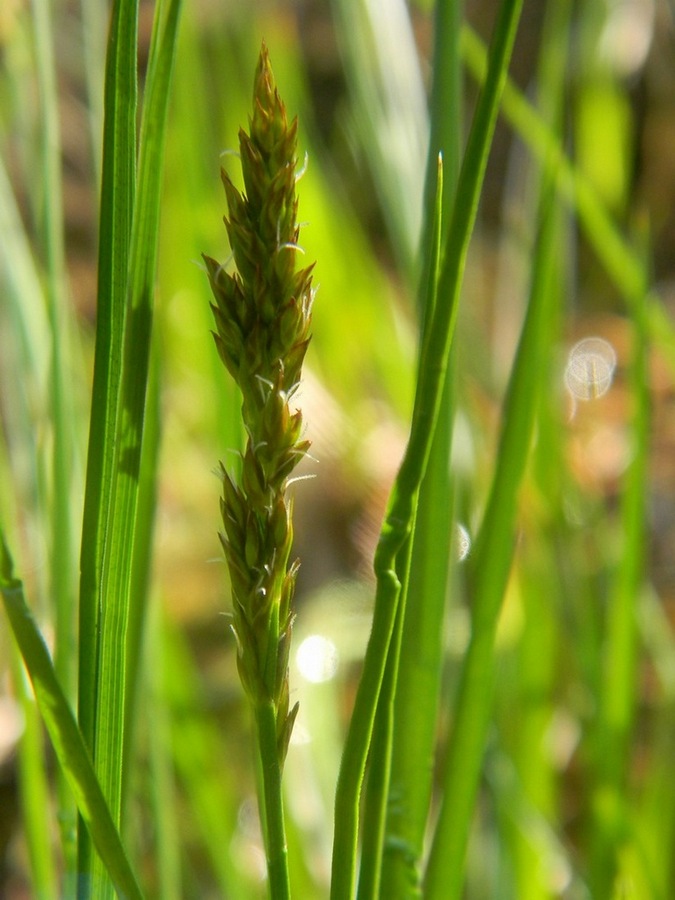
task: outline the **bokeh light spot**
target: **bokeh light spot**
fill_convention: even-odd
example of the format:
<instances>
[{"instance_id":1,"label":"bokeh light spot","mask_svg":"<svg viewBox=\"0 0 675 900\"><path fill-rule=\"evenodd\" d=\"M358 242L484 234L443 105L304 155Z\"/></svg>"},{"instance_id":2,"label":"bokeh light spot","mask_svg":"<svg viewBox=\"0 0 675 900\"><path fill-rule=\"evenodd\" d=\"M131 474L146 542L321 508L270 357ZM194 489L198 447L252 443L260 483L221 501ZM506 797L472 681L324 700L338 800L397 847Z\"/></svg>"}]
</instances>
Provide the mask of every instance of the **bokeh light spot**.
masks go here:
<instances>
[{"instance_id":1,"label":"bokeh light spot","mask_svg":"<svg viewBox=\"0 0 675 900\"><path fill-rule=\"evenodd\" d=\"M610 389L616 365L616 354L613 347L604 339L597 337L590 337L579 341L570 351L565 372L565 385L575 399L587 401L601 397Z\"/></svg>"},{"instance_id":2,"label":"bokeh light spot","mask_svg":"<svg viewBox=\"0 0 675 900\"><path fill-rule=\"evenodd\" d=\"M330 680L335 676L339 662L339 655L335 644L329 639L318 634L308 636L302 641L296 652L296 664L301 675L308 681L312 683L322 683Z\"/></svg>"},{"instance_id":3,"label":"bokeh light spot","mask_svg":"<svg viewBox=\"0 0 675 900\"><path fill-rule=\"evenodd\" d=\"M468 531L465 526L460 523L456 523L455 528L455 541L457 560L461 562L467 558L471 549L471 538Z\"/></svg>"}]
</instances>

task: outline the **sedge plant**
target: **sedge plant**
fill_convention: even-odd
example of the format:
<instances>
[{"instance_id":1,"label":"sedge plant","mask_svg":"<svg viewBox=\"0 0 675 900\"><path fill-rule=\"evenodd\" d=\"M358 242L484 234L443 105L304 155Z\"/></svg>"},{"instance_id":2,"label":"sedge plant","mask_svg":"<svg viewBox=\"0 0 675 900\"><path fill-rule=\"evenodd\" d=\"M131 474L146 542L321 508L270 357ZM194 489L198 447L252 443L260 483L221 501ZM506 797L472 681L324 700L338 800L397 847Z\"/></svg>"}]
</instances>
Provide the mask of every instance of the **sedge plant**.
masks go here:
<instances>
[{"instance_id":1,"label":"sedge plant","mask_svg":"<svg viewBox=\"0 0 675 900\"><path fill-rule=\"evenodd\" d=\"M243 189L223 171L231 260L204 257L209 283L196 272L197 290L177 281L218 217L202 145L211 128L228 132L240 115L236 68L247 37L214 28L208 54L194 21L179 49L178 90L168 107L180 1L160 0L142 92L137 81L138 3L113 1L104 95L105 124L93 131L102 159L96 330L91 418L72 424L82 403L68 391L75 331L64 280L63 210L56 197L41 224L41 252L31 254L4 159L0 163L2 321L19 340L2 344L20 372L14 397L2 386L2 428L14 437L0 446L1 514L11 526L0 533L0 589L14 638L11 674L26 722L19 752L22 818L34 896L135 897L223 896L350 900L503 896L547 900L559 895L671 897L675 794L671 772L674 640L668 614L647 582L651 344L673 370L675 332L651 285L647 228L628 243L589 177L566 151L568 54L578 18L593 18L594 3L550 2L539 48L538 90L525 97L506 74L522 2L502 0L489 48L463 21L462 3L437 2L429 109L422 104L420 68L405 1L335 0L335 21L358 133L403 293L418 279L417 303L406 310L419 343L415 371L395 338L411 323L387 319L389 297L375 256L319 160L302 186L307 246L320 261L325 295L312 323L312 267L303 262L298 223L298 126L280 99L264 45L255 71L252 114L238 137ZM311 701L290 683L292 631L301 632L318 605L310 594L295 618L291 483L309 447L297 403L311 329L322 378L352 424L369 381L411 427L375 554L374 611L363 666L352 622L336 602L320 615L339 623L356 665ZM159 402L159 375L174 384L195 374L220 447L243 425L245 448L220 467L222 547L229 568L234 641L217 647L220 660L237 665L255 737L256 765L241 760L238 694L220 717L205 709L202 679L187 637L156 608L146 617L158 442L175 412ZM554 384L571 272L566 212L572 212L625 308L623 322L632 360L621 372L629 409L630 463L613 480L618 515L582 492L566 456L567 423ZM512 359L499 375L481 337L463 347L467 256L499 112L529 152L522 324ZM59 193L53 42L48 0L35 0L34 44L39 63L41 178L47 196ZM163 225L180 232L181 251L164 254L160 296L168 308L153 367L151 343L164 136L167 120L170 175L163 192ZM267 885L244 870L240 816L249 769L257 778ZM74 596L77 459L89 425L78 597ZM20 444L48 501L30 526L15 448ZM36 708L51 740L61 775L55 793L59 830L44 827L52 770L45 762ZM48 588L41 590L23 546L40 529L50 538ZM299 101L297 54L269 16L265 29ZM476 540L460 571L451 558L458 515L464 515ZM462 60L479 91L464 150ZM476 469L468 474L448 462L469 429L475 438ZM570 772L548 750L563 730L577 735ZM301 695L312 745L288 746L298 710L293 694ZM501 420L491 456L477 408L488 403ZM298 767L320 815L308 826L299 813ZM52 385L39 416L25 412L34 384ZM209 307L194 294L211 289L216 351L206 354ZM97 35L88 35L86 82L95 92ZM389 154L394 125L409 129L401 155ZM175 498L181 480L172 455L168 469ZM474 383L489 401L466 399L466 382ZM650 722L636 755L636 728L647 716ZM640 693L643 670L649 674L650 703ZM159 565L157 594L169 593ZM360 446L347 425L340 440ZM575 830L562 813L574 803ZM414 403L402 400L407 375ZM292 786L284 804L282 774Z\"/></svg>"},{"instance_id":2,"label":"sedge plant","mask_svg":"<svg viewBox=\"0 0 675 900\"><path fill-rule=\"evenodd\" d=\"M237 191L226 171L221 172L229 207L225 223L237 271L232 274L210 257L204 256L215 301L216 343L221 359L243 393L242 418L248 436L238 483L221 463L223 488L221 540L229 568L233 601L233 630L237 643L237 663L242 682L253 712L262 779L261 808L271 893L280 899L290 895L280 779L298 704L289 711L288 665L293 615L292 605L298 562L289 563L293 534L288 486L290 475L310 447L302 435L302 413L292 408L308 343L313 292L311 281L312 266L297 268L299 254L296 189L297 145L297 119L289 121L275 85L267 50L263 45L256 72L249 132L240 129L239 144L245 195Z\"/></svg>"}]
</instances>

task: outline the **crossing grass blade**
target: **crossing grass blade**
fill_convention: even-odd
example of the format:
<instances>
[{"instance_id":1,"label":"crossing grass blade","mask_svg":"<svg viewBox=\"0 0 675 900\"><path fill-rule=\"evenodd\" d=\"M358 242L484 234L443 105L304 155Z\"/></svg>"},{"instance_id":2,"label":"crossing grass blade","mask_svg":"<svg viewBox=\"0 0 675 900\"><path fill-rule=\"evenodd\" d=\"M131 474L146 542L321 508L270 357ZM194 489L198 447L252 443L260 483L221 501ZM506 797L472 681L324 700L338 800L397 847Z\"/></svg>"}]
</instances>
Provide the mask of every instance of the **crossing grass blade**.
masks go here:
<instances>
[{"instance_id":1,"label":"crossing grass blade","mask_svg":"<svg viewBox=\"0 0 675 900\"><path fill-rule=\"evenodd\" d=\"M73 792L81 815L117 891L130 900L141 900L142 895L134 874L129 864L116 827L102 792L81 734L60 684L46 646L24 598L22 583L14 576L13 565L3 534L0 530L0 588L5 608L23 659L32 682L40 711L58 759Z\"/></svg>"},{"instance_id":2,"label":"crossing grass blade","mask_svg":"<svg viewBox=\"0 0 675 900\"><path fill-rule=\"evenodd\" d=\"M51 844L49 830L45 828L45 811L49 806L49 783L43 755L44 736L40 716L17 648L10 648L10 662L17 695L21 708L24 724L18 755L21 808L30 867L31 888L35 897L56 897L58 890L58 882Z\"/></svg>"}]
</instances>

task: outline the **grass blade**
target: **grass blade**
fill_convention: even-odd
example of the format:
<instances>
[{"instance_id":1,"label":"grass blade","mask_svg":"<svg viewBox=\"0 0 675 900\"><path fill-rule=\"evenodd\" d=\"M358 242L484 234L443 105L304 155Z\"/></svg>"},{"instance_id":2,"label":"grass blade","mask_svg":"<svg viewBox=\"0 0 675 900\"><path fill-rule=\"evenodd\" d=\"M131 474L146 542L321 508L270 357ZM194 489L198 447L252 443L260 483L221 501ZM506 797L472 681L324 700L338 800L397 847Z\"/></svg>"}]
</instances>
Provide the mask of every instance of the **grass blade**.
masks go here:
<instances>
[{"instance_id":1,"label":"grass blade","mask_svg":"<svg viewBox=\"0 0 675 900\"><path fill-rule=\"evenodd\" d=\"M65 274L64 222L62 196L60 128L52 29L49 0L35 0L32 7L41 116L41 180L44 193L41 228L45 257L45 290L50 331L49 396L53 442L51 463L50 542L50 590L54 607L55 639L54 663L59 681L70 703L75 703L77 679L75 646L76 642L74 532L72 493L73 469L72 424L74 420L71 396L66 387L65 365L70 355L66 321L67 298ZM66 871L76 871L76 812L66 786L61 782L58 788L59 820Z\"/></svg>"},{"instance_id":2,"label":"grass blade","mask_svg":"<svg viewBox=\"0 0 675 900\"><path fill-rule=\"evenodd\" d=\"M158 0L155 11L140 137L139 166L139 183L132 236L130 288L130 314L125 331L125 365L123 369L123 392L126 399L122 422L126 415L140 424L135 443L135 468L124 482L130 490L127 500L128 513L122 517L134 522L134 538L126 574L128 602L126 680L131 687L125 688L127 721L131 718L146 612L146 601L151 556L156 474L159 440L159 365L155 366L151 374L150 344L159 236L160 201L167 116L182 0ZM125 452L120 455L120 472L124 469Z\"/></svg>"},{"instance_id":3,"label":"grass blade","mask_svg":"<svg viewBox=\"0 0 675 900\"><path fill-rule=\"evenodd\" d=\"M110 559L110 520L113 509L113 476L118 438L118 408L120 404L124 322L126 311L131 232L136 180L136 120L137 98L136 58L137 36L137 0L116 0L112 6L105 75L103 152L99 236L96 344L82 535L79 622L79 680L78 719L116 825L121 821L121 750L118 746L117 774L110 784L106 773L107 751L116 737L100 727L100 685L115 681L122 676L123 666L104 671L101 642L109 639L110 613L117 608L117 596L108 597L105 571ZM80 827L78 847L78 870L90 889L103 898L110 896L105 876L92 857L87 831ZM119 647L124 645L123 631L113 637Z\"/></svg>"},{"instance_id":4,"label":"grass blade","mask_svg":"<svg viewBox=\"0 0 675 900\"><path fill-rule=\"evenodd\" d=\"M423 171L420 163L425 158L428 129L423 80L408 10L403 0L390 0L386 3L343 0L334 0L336 25L353 106L353 125L367 157L374 188L379 197L400 271L408 278L413 273L422 216L421 196ZM395 57L396 67L390 64Z\"/></svg>"},{"instance_id":5,"label":"grass blade","mask_svg":"<svg viewBox=\"0 0 675 900\"><path fill-rule=\"evenodd\" d=\"M407 864L411 861L405 839L400 839L398 811L409 822L409 791L415 787L404 776L411 775L414 784L420 769L416 746L412 752L407 738L406 743L407 754L402 754L395 740L395 728L407 728L395 716L400 714L404 720L409 711L407 703L413 699L402 679L409 675L411 656L419 654L419 646L411 652L410 640L404 644L404 624L410 587L409 580L413 549L421 534L417 530L420 503L418 495L410 524L410 533L397 554L394 566L400 588L400 597L374 724L373 741L370 752L368 784L364 813L363 841L358 896L365 898L380 895L404 896L408 872L396 872L396 862L401 860L397 851L402 848ZM442 162L440 154L436 162L437 170L435 206L431 215L428 247L433 248L422 300L428 311L427 320L431 321L435 307L441 244L444 185ZM436 418L445 425L439 442L438 424L429 449L429 467L434 460L433 450L443 446L448 437L448 410L441 410ZM430 714L432 724L436 717L436 693L432 689L429 699L433 708ZM423 514L432 515L427 484ZM421 815L423 832L428 809L426 805ZM394 785L389 786L394 761L396 765ZM440 587L442 610L445 592L444 581ZM421 482L423 490L429 472L428 466ZM427 734L425 730L415 737L423 741ZM412 771L407 768L407 761L413 758ZM389 803L392 793L396 795L396 803ZM401 673L402 656L406 672ZM385 855L385 833L388 853L394 855ZM384 858L387 862L386 871L382 871ZM420 358L420 368L427 360ZM446 378L442 390L447 391ZM446 455L446 486L448 480ZM440 664L440 645L437 659Z\"/></svg>"},{"instance_id":6,"label":"grass blade","mask_svg":"<svg viewBox=\"0 0 675 900\"><path fill-rule=\"evenodd\" d=\"M381 895L403 897L419 889L423 844L430 804L437 723L437 708L442 666L442 640L451 554L453 521L452 492L449 463L455 407L452 371L454 354L451 350L449 368L427 470L421 486L412 542L411 571L404 601L405 614L394 700L394 729L381 882ZM442 209L427 215L425 230L428 235L436 222L439 244L443 241L443 226L449 222L460 164L461 120L459 39L461 3L437 3L435 18L434 80L432 85L430 153L427 171L427 207L432 186ZM443 185L438 193L434 171L438 149L443 156ZM422 240L421 254L432 254L437 242L432 235ZM431 317L433 310L422 310L422 314ZM429 271L429 262L423 262L423 271Z\"/></svg>"},{"instance_id":7,"label":"grass blade","mask_svg":"<svg viewBox=\"0 0 675 900\"><path fill-rule=\"evenodd\" d=\"M24 727L19 750L19 782L21 798L21 811L30 866L31 888L35 897L46 898L58 896L57 878L49 831L45 826L45 810L49 808L49 787L43 751L44 736L39 714L18 652L10 648L13 679L24 720Z\"/></svg>"},{"instance_id":8,"label":"grass blade","mask_svg":"<svg viewBox=\"0 0 675 900\"><path fill-rule=\"evenodd\" d=\"M179 2L157 4L147 81L139 154L140 190L135 192L135 127L128 106L135 108L135 75L137 10L132 2L114 7L106 95L106 126L99 280L99 300L103 313L97 333L97 349L83 548L82 587L82 620L84 628L83 660L86 646L97 648L94 664L84 662L86 673L95 678L81 711L94 742L94 762L116 823L121 820L125 779L121 769L126 758L125 720L128 710L128 674L137 670L136 660L127 655L130 630L138 638L140 624L134 619L143 615L143 597L132 596L138 570L133 564L140 491L153 493L152 479L141 484L140 476L159 221L159 202L167 108L180 8ZM92 891L100 897L102 874L96 871ZM141 641L135 639L133 647L137 651ZM112 246L105 242L106 233L112 240ZM126 99L127 109L118 109Z\"/></svg>"},{"instance_id":9,"label":"grass blade","mask_svg":"<svg viewBox=\"0 0 675 900\"><path fill-rule=\"evenodd\" d=\"M23 585L14 577L12 561L3 534L0 530L0 589L7 614L24 661L32 682L39 708L59 761L73 792L80 812L90 832L95 845L119 893L131 900L141 900L142 894L129 864L117 830L97 779L81 733L59 682L47 649L23 596Z\"/></svg>"},{"instance_id":10,"label":"grass blade","mask_svg":"<svg viewBox=\"0 0 675 900\"><path fill-rule=\"evenodd\" d=\"M647 308L645 304L637 308L634 320L634 358L630 373L634 411L632 419L632 459L625 476L621 507L622 552L615 576L614 590L607 608L607 633L596 740L594 819L590 882L594 897L611 892L616 876L619 852L630 811L626 802L630 744L634 723L637 686L637 603L643 578L646 542L646 497L648 492L650 426L649 377L647 367ZM645 278L644 291L646 296L647 286Z\"/></svg>"},{"instance_id":11,"label":"grass blade","mask_svg":"<svg viewBox=\"0 0 675 900\"><path fill-rule=\"evenodd\" d=\"M122 333L129 264L129 248L135 187L136 125L137 90L136 79L136 48L137 20L135 1L124 3L119 0L113 4L106 70L103 170L100 211L96 343L81 553L79 693L78 719L87 744L95 758L95 718L99 657L98 640L102 560L106 549L107 518L111 505L111 491L117 408L121 377ZM81 858L80 870L85 871Z\"/></svg>"}]
</instances>

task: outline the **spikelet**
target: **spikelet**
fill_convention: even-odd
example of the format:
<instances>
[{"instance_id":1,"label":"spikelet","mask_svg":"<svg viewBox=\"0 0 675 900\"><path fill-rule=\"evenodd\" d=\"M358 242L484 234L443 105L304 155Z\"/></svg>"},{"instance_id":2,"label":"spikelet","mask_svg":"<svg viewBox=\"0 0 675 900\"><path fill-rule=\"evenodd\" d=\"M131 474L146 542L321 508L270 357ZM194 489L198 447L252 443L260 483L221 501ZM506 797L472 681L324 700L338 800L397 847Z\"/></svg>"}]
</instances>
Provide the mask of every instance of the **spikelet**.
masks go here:
<instances>
[{"instance_id":1,"label":"spikelet","mask_svg":"<svg viewBox=\"0 0 675 900\"><path fill-rule=\"evenodd\" d=\"M238 646L238 666L242 682L252 704L272 700L276 709L277 741L280 763L284 761L297 706L289 713L288 664L292 619L292 602L298 563L289 561L293 538L290 502L286 495L288 479L310 445L302 436L302 414L291 407L308 344L313 294L311 276L313 267L299 268L296 184L297 152L297 119L290 122L276 88L267 50L263 44L255 76L252 114L248 131L238 132L244 191L239 192L223 169L222 174L229 214L224 219L237 271L231 274L213 258L204 257L214 298L215 340L222 361L239 386L243 397L242 415L247 435L240 483L221 465L223 492L221 503L223 530L220 536L231 578L233 601L233 624Z\"/></svg>"}]
</instances>

